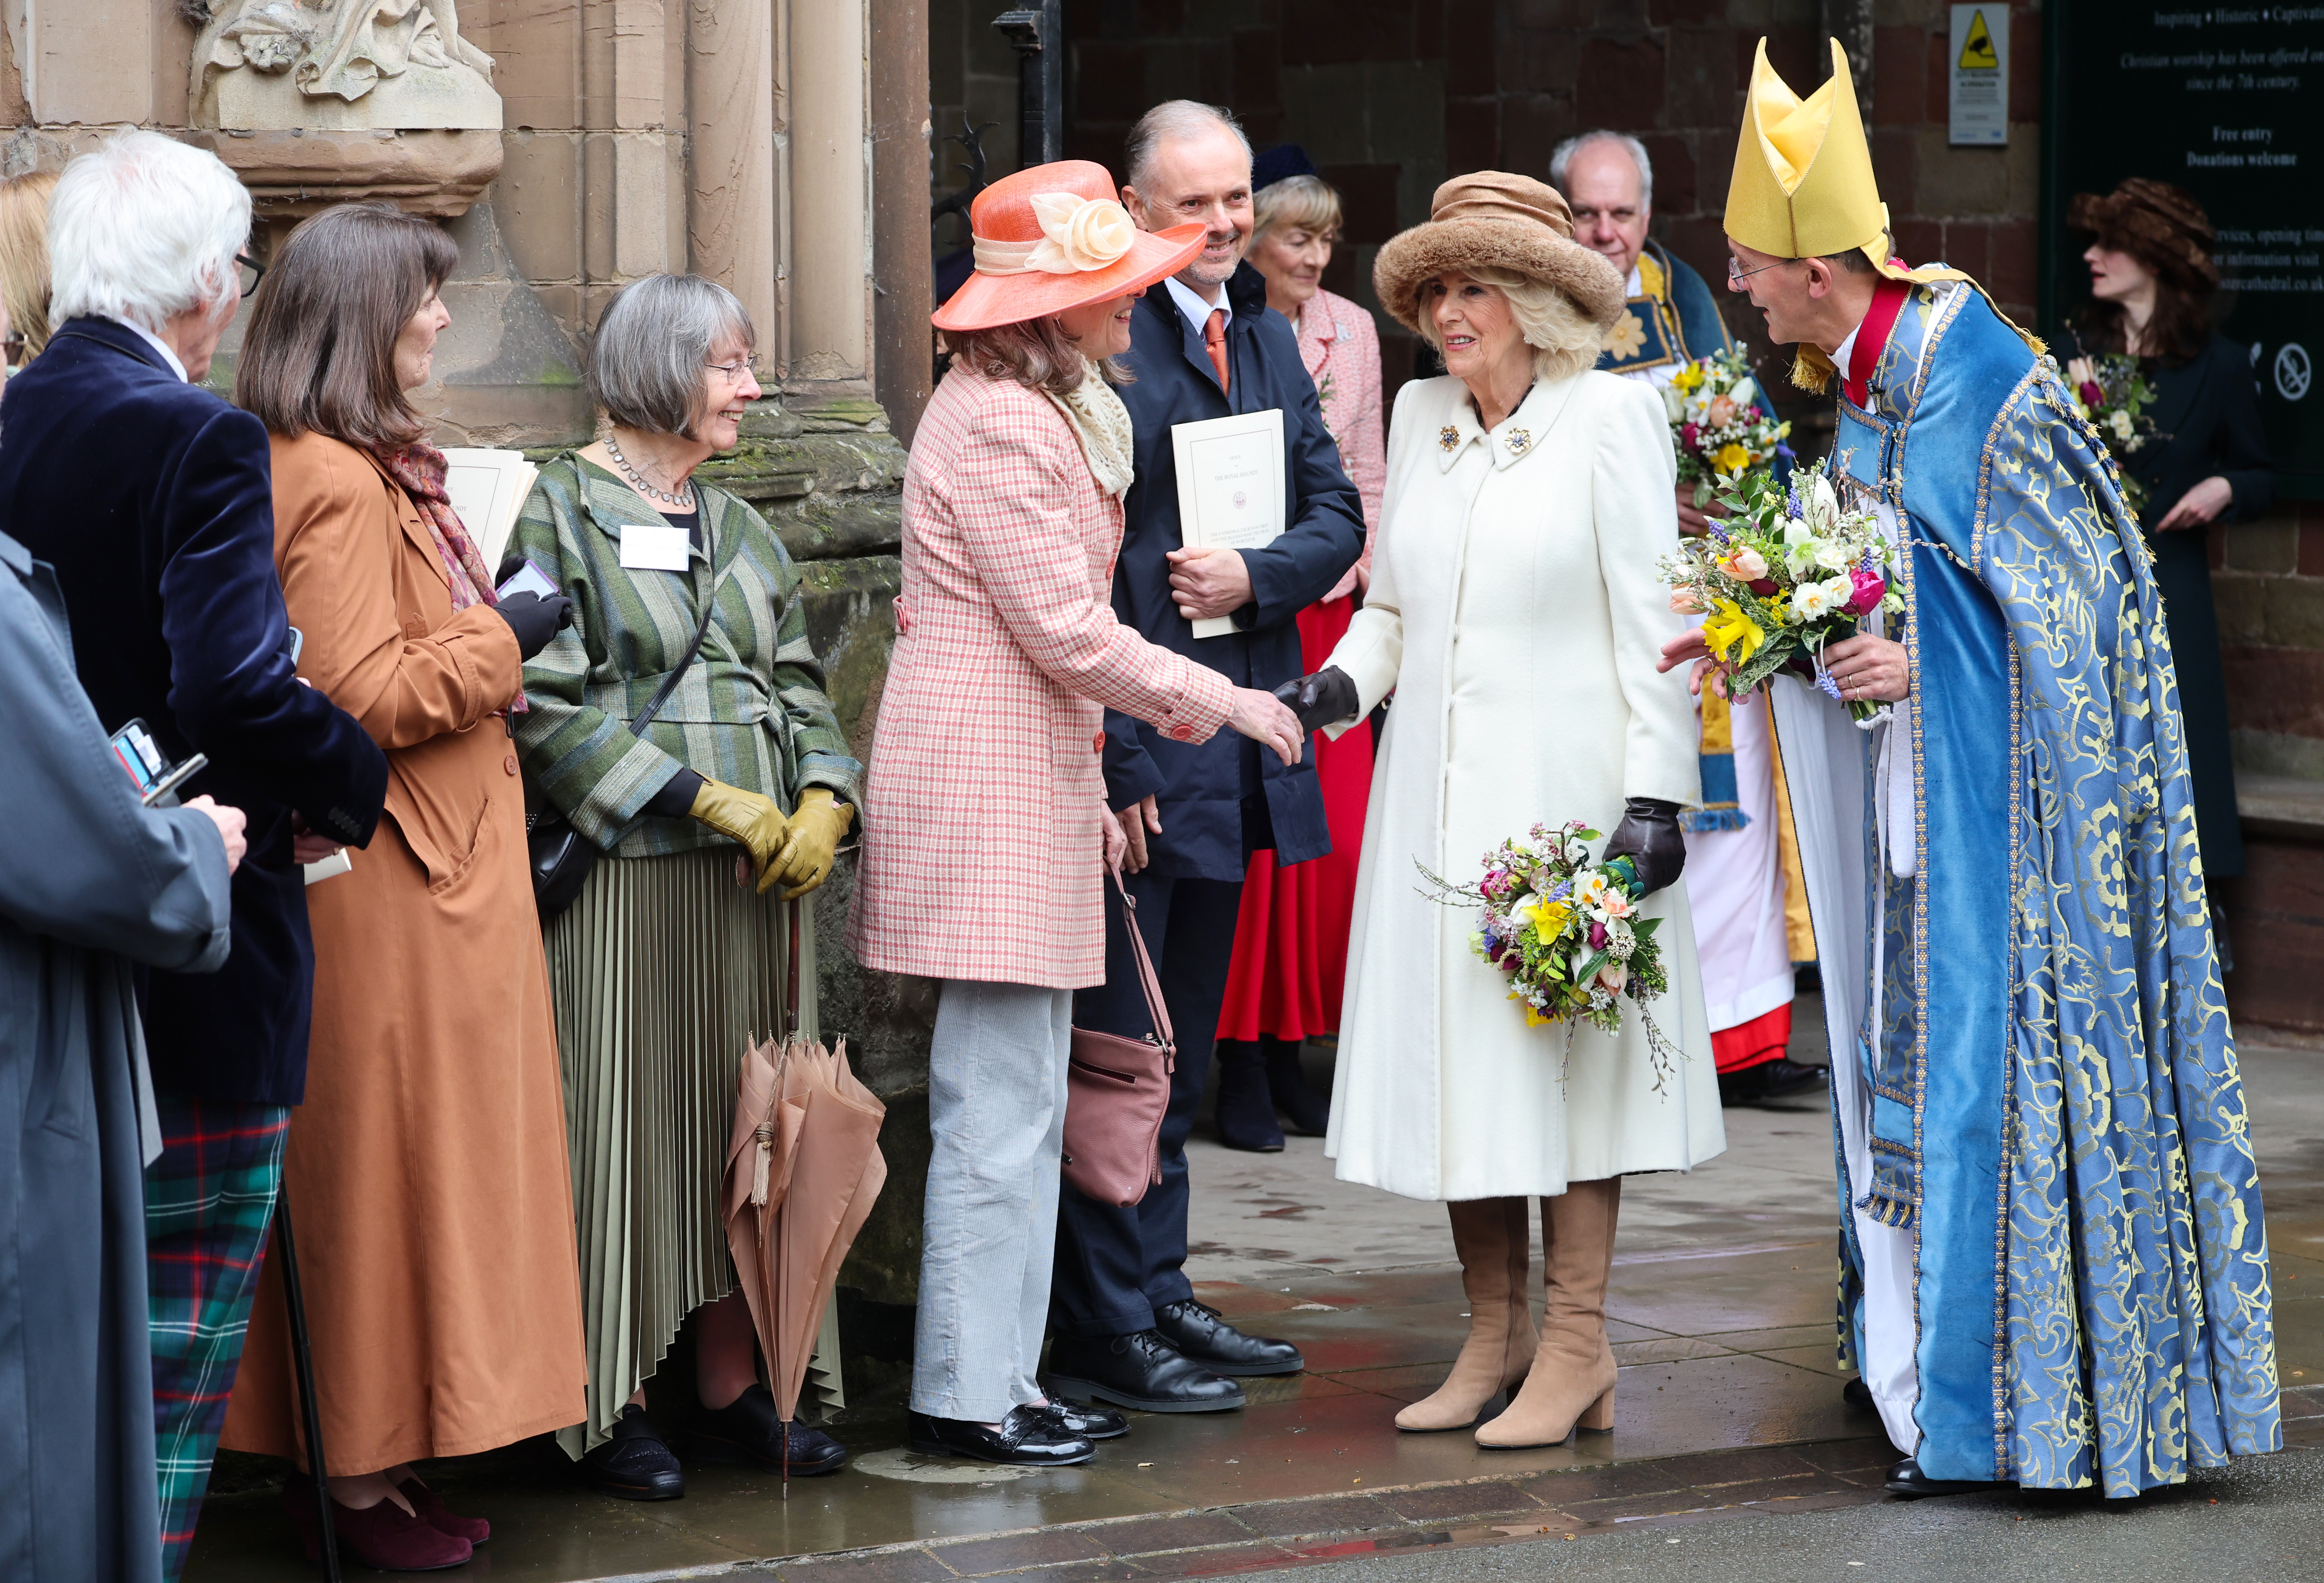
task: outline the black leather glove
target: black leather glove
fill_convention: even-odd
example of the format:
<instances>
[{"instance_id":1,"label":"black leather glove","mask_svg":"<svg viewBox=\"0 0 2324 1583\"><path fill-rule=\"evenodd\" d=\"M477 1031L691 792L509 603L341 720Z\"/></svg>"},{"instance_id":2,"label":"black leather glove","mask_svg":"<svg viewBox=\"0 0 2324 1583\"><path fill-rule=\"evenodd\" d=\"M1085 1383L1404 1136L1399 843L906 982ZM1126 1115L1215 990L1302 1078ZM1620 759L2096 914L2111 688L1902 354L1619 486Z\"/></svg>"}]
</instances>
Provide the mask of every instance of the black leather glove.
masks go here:
<instances>
[{"instance_id":1,"label":"black leather glove","mask_svg":"<svg viewBox=\"0 0 2324 1583\"><path fill-rule=\"evenodd\" d=\"M1323 670L1279 686L1272 694L1295 712L1304 731L1312 732L1355 715L1360 701L1353 680L1337 667L1327 667Z\"/></svg>"},{"instance_id":2,"label":"black leather glove","mask_svg":"<svg viewBox=\"0 0 2324 1583\"><path fill-rule=\"evenodd\" d=\"M520 554L511 553L506 555L494 574L493 580L495 589L505 584L521 571L526 563L527 557Z\"/></svg>"},{"instance_id":3,"label":"black leather glove","mask_svg":"<svg viewBox=\"0 0 2324 1583\"><path fill-rule=\"evenodd\" d=\"M1628 856L1646 895L1676 882L1683 873L1686 857L1685 840L1678 824L1679 804L1661 799L1635 797L1627 800L1626 815L1605 848L1604 861L1610 863L1615 858Z\"/></svg>"},{"instance_id":4,"label":"black leather glove","mask_svg":"<svg viewBox=\"0 0 2324 1583\"><path fill-rule=\"evenodd\" d=\"M562 594L545 599L536 594L526 592L504 596L493 608L510 626L519 644L521 658L530 660L552 640L557 631L572 622L572 602Z\"/></svg>"}]
</instances>

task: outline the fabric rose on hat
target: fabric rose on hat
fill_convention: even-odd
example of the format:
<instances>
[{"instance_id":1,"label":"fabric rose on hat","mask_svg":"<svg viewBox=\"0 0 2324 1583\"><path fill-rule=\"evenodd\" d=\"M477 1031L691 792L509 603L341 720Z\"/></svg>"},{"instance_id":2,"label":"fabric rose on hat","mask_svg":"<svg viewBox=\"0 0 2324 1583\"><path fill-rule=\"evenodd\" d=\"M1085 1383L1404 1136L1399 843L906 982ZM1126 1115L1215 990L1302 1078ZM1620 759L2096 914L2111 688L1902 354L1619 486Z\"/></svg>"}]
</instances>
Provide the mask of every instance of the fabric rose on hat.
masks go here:
<instances>
[{"instance_id":1,"label":"fabric rose on hat","mask_svg":"<svg viewBox=\"0 0 2324 1583\"><path fill-rule=\"evenodd\" d=\"M1138 233L1122 205L1111 199L1089 199L1066 192L1033 195L1030 205L1044 235L1024 265L1028 270L1057 274L1089 272L1110 266L1129 252Z\"/></svg>"}]
</instances>

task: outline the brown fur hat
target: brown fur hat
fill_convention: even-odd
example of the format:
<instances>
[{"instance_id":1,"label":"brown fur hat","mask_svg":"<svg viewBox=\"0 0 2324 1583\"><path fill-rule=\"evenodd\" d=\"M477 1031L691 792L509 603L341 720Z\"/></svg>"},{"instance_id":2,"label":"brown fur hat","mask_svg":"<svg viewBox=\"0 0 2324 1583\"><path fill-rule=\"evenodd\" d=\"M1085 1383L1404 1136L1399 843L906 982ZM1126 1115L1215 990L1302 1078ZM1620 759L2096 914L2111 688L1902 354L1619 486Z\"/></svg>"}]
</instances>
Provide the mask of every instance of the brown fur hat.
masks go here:
<instances>
[{"instance_id":1,"label":"brown fur hat","mask_svg":"<svg viewBox=\"0 0 2324 1583\"><path fill-rule=\"evenodd\" d=\"M2129 253L2181 289L2202 296L2217 288L2220 276L2210 253L2216 235L2203 207L2190 193L2172 184L2145 178L2129 178L2107 196L2081 192L2070 200L2068 220L2070 229L2091 235L2103 247Z\"/></svg>"},{"instance_id":2,"label":"brown fur hat","mask_svg":"<svg viewBox=\"0 0 2324 1583\"><path fill-rule=\"evenodd\" d=\"M1374 281L1378 299L1406 328L1423 336L1418 292L1425 284L1447 271L1505 270L1543 281L1563 292L1600 331L1610 328L1625 307L1625 282L1604 256L1572 241L1572 218L1566 201L1554 189L1527 176L1497 171L1481 171L1452 179L1436 189L1429 221L1401 233L1381 247L1375 261Z\"/></svg>"}]
</instances>

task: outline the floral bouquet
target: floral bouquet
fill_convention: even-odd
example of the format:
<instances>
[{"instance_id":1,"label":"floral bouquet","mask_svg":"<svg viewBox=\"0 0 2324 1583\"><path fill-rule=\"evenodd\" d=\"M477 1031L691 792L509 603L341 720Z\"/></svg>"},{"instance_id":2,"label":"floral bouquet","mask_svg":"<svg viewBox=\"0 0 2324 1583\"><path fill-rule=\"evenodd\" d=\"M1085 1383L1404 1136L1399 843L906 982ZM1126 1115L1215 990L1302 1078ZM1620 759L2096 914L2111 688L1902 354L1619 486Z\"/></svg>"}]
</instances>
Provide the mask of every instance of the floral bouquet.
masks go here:
<instances>
[{"instance_id":1,"label":"floral bouquet","mask_svg":"<svg viewBox=\"0 0 2324 1583\"><path fill-rule=\"evenodd\" d=\"M2136 359L2118 353L2073 358L2064 372L2078 412L2099 430L2110 447L2125 457L2135 454L2161 437L2153 419L2144 411L2157 397ZM2143 513L2148 492L2145 485L2124 470L2117 469L2125 501L2135 517Z\"/></svg>"},{"instance_id":2,"label":"floral bouquet","mask_svg":"<svg viewBox=\"0 0 2324 1583\"><path fill-rule=\"evenodd\" d=\"M1702 616L1706 639L1731 697L1746 694L1802 655L1812 663L1818 686L1837 700L1841 691L1821 660L1826 644L1855 634L1859 617L1903 608L1902 597L1889 589L1895 553L1870 509L1842 511L1821 462L1796 472L1788 489L1764 472L1747 474L1719 496L1732 515L1711 521L1706 537L1682 540L1679 550L1661 562L1675 612ZM1872 717L1876 706L1858 699L1849 705L1858 721Z\"/></svg>"},{"instance_id":3,"label":"floral bouquet","mask_svg":"<svg viewBox=\"0 0 2324 1583\"><path fill-rule=\"evenodd\" d=\"M1510 999L1522 1003L1527 1026L1567 1023L1582 1022L1610 1035L1620 1030L1624 995L1638 1003L1654 1063L1655 1092L1676 1069L1676 1054L1644 1010L1645 1004L1666 992L1668 981L1655 934L1662 920L1637 916L1641 887L1629 857L1593 864L1588 844L1600 834L1576 821L1554 828L1537 824L1524 842L1510 839L1485 857L1481 879L1459 887L1422 868L1439 901L1480 905L1480 927L1469 935L1473 953L1508 977Z\"/></svg>"},{"instance_id":4,"label":"floral bouquet","mask_svg":"<svg viewBox=\"0 0 2324 1583\"><path fill-rule=\"evenodd\" d=\"M1713 483L1769 466L1778 453L1788 455L1789 423L1776 421L1761 398L1746 355L1738 347L1686 364L1662 390L1673 434L1680 483L1695 483L1697 506L1709 502Z\"/></svg>"}]
</instances>

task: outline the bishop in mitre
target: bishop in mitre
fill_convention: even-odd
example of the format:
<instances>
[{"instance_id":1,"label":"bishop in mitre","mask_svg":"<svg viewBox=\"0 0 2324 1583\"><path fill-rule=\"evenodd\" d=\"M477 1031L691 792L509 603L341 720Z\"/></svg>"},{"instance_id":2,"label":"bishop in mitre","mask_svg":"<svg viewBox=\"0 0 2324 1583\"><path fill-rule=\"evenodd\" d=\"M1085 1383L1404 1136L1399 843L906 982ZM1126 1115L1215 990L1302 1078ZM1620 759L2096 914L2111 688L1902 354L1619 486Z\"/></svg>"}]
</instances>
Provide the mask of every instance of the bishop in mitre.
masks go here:
<instances>
[{"instance_id":1,"label":"bishop in mitre","mask_svg":"<svg viewBox=\"0 0 2324 1583\"><path fill-rule=\"evenodd\" d=\"M1845 58L1834 43L1831 78L1803 100L1771 70L1763 41L1755 64L1726 214L1731 290L1748 293L1776 342L1798 345L1794 381L1814 391L1839 383L1833 476L1844 505L1874 508L1897 547L1902 612L1826 651L1840 692L1882 706L1862 732L1840 702L1787 676L1772 696L1825 992L1840 1165L1841 1343L1904 1459L1888 1486L1910 1496L2006 1483L2126 1496L2282 1444L2267 1246L2246 1111L2215 954L2163 605L2112 459L2062 388L2055 364L1960 271L1895 260ZM1667 648L1666 666L1702 656L1699 632Z\"/></svg>"}]
</instances>

